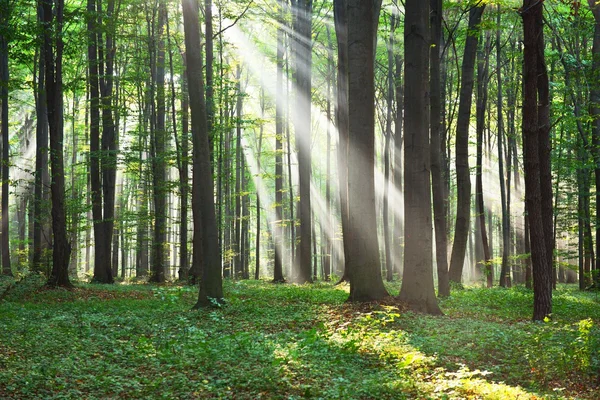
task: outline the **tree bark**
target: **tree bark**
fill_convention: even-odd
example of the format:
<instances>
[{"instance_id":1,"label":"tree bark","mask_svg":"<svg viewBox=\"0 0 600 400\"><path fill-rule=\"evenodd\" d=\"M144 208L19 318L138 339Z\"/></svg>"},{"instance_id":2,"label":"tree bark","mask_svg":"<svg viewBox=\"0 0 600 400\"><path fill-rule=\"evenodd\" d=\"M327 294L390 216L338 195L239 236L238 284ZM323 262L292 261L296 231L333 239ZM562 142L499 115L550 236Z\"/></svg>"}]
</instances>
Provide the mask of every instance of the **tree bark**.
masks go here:
<instances>
[{"instance_id":1,"label":"tree bark","mask_svg":"<svg viewBox=\"0 0 600 400\"><path fill-rule=\"evenodd\" d=\"M294 36L292 48L294 52L295 107L294 120L293 119L298 158L299 194L298 212L299 224L297 228L299 239L297 254L298 271L295 280L299 283L312 282L311 269L311 252L312 230L310 189L311 185L311 99L312 41L311 37L312 27L312 0L291 0Z\"/></svg>"},{"instance_id":2,"label":"tree bark","mask_svg":"<svg viewBox=\"0 0 600 400\"><path fill-rule=\"evenodd\" d=\"M68 268L71 249L66 230L66 217L64 199L65 183L63 153L63 94L62 69L63 41L62 36L64 0L55 0L53 8L53 0L42 0L43 8L45 65L47 97L47 108L49 125L50 149L50 163L52 176L51 187L52 209L51 209L54 244L52 255L52 270L48 279L48 285L52 287L60 286L68 288L72 287L68 274Z\"/></svg>"},{"instance_id":3,"label":"tree bark","mask_svg":"<svg viewBox=\"0 0 600 400\"><path fill-rule=\"evenodd\" d=\"M2 138L1 180L2 178L1 219L1 229L0 244L2 251L2 274L12 276L9 242L9 136L9 116L8 91L9 77L8 32L8 21L10 13L8 1L2 1L2 16L0 16L0 100L1 104L0 115L0 135Z\"/></svg>"},{"instance_id":4,"label":"tree bark","mask_svg":"<svg viewBox=\"0 0 600 400\"><path fill-rule=\"evenodd\" d=\"M474 70L481 19L486 5L479 5L472 8L469 14L468 30L461 72L461 83L460 96L456 134L456 153L455 157L457 181L457 204L455 230L449 273L449 280L458 284L462 283L462 275L469 230L471 195L471 186L468 156L469 138L469 129L474 79Z\"/></svg>"},{"instance_id":5,"label":"tree bark","mask_svg":"<svg viewBox=\"0 0 600 400\"><path fill-rule=\"evenodd\" d=\"M208 305L222 301L223 295L221 263L221 254L219 243L214 201L214 184L211 170L208 127L204 94L204 84L202 74L202 62L200 30L198 21L199 13L196 3L192 0L182 0L183 9L185 41L187 58L190 107L192 126L194 171L193 176L194 180L192 198L193 207L195 252L201 249L202 253L202 277L200 281L199 296L195 308Z\"/></svg>"},{"instance_id":6,"label":"tree bark","mask_svg":"<svg viewBox=\"0 0 600 400\"><path fill-rule=\"evenodd\" d=\"M286 281L283 275L283 252L284 248L283 231L283 157L284 113L284 108L286 101L284 97L283 84L284 31L281 26L277 28L276 79L276 104L275 127L275 220L273 228L275 253L274 256L274 272L273 283L282 283ZM278 2L280 24L284 24L284 9L283 0Z\"/></svg>"},{"instance_id":7,"label":"tree bark","mask_svg":"<svg viewBox=\"0 0 600 400\"><path fill-rule=\"evenodd\" d=\"M444 180L442 160L443 144L441 139L442 123L441 73L440 62L442 31L442 0L430 0L431 11L430 15L431 31L430 78L430 119L431 128L430 137L431 176L435 234L436 260L438 279L438 297L448 297L450 293L448 273L448 255L446 214Z\"/></svg>"},{"instance_id":8,"label":"tree bark","mask_svg":"<svg viewBox=\"0 0 600 400\"><path fill-rule=\"evenodd\" d=\"M543 57L543 40L542 3L531 0L524 0L521 15L523 19L524 33L524 53L523 76L524 82L523 105L523 133L526 198L529 223L534 291L534 307L533 320L542 320L551 315L552 311L552 282L551 275L552 267L551 256L552 252L551 239L547 238L548 233L546 228L547 224L546 196L545 187L549 182L541 182L548 179L546 168L550 163L543 158L547 156L545 146L549 144L549 140L541 136L548 135L547 115L546 110L542 108L549 106L545 103L546 97L544 91L547 90L547 79L545 84L540 76L545 74L545 64L539 59Z\"/></svg>"},{"instance_id":9,"label":"tree bark","mask_svg":"<svg viewBox=\"0 0 600 400\"><path fill-rule=\"evenodd\" d=\"M483 263L488 288L493 286L493 267L491 263L491 251L486 231L484 199L483 198L483 140L485 125L485 112L487 107L489 70L489 55L491 47L491 36L486 35L486 40L482 47L478 52L477 61L477 91L476 114L477 151L476 158L476 191L475 196L476 212L479 223L483 253ZM478 259L477 262L482 262Z\"/></svg>"},{"instance_id":10,"label":"tree bark","mask_svg":"<svg viewBox=\"0 0 600 400\"><path fill-rule=\"evenodd\" d=\"M433 254L431 191L431 155L429 133L430 112L429 91L431 34L429 26L430 22L430 3L417 0L407 0L405 8L404 51L406 59L405 80L405 142L404 179L405 187L411 189L404 191L405 250L404 259L404 270L402 284L398 298L406 303L415 311L438 315L442 314L435 295L433 276Z\"/></svg>"},{"instance_id":11,"label":"tree bark","mask_svg":"<svg viewBox=\"0 0 600 400\"><path fill-rule=\"evenodd\" d=\"M344 9L345 20L337 19L338 23L347 24L347 65L347 108L348 112L347 173L347 185L341 189L347 191L348 211L348 229L342 233L348 238L345 243L350 247L346 251L346 270L350 283L350 301L370 301L380 299L388 295L381 276L376 220L374 170L374 130L375 124L374 91L374 71L375 37L380 5L356 0L349 0L337 5Z\"/></svg>"},{"instance_id":12,"label":"tree bark","mask_svg":"<svg viewBox=\"0 0 600 400\"><path fill-rule=\"evenodd\" d=\"M510 239L510 170L508 174L508 181L505 185L503 149L504 126L503 111L503 100L502 63L501 24L501 13L500 6L498 6L497 15L496 46L496 56L497 98L496 107L497 105L498 147L498 163L499 181L501 198L502 220L502 259L499 283L500 287L511 287L511 281L509 265L510 247L511 246Z\"/></svg>"},{"instance_id":13,"label":"tree bark","mask_svg":"<svg viewBox=\"0 0 600 400\"><path fill-rule=\"evenodd\" d=\"M596 230L596 246L595 250L596 262L596 270L600 270L600 71L600 3L594 0L587 0L593 14L595 22L594 29L594 35L592 51L592 70L594 74L591 83L590 94L592 125L592 144L595 167L594 171L595 175L596 207L596 218L595 222ZM600 288L600 274L596 272L594 285Z\"/></svg>"}]
</instances>

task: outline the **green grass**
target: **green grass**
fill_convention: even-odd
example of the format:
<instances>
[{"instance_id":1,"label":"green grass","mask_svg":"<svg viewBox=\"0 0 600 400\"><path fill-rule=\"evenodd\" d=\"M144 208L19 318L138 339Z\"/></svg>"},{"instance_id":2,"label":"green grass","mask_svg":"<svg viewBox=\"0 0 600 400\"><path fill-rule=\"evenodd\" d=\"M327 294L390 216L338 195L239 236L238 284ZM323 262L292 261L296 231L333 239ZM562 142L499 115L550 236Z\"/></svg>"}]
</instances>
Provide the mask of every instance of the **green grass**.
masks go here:
<instances>
[{"instance_id":1,"label":"green grass","mask_svg":"<svg viewBox=\"0 0 600 400\"><path fill-rule=\"evenodd\" d=\"M75 291L39 289L43 281L32 276L14 286L0 301L0 399L141 399L152 398L291 399L310 398L335 399L473 399L600 398L600 300L597 293L582 293L566 285L555 292L553 320L545 323L530 323L532 293L522 288L506 289L469 288L454 292L451 298L441 301L444 317L432 317L410 313L393 301L367 305L346 304L347 288L322 283L308 286L276 285L265 282L225 282L227 306L191 312L197 290L191 287L131 285L79 285ZM390 291L397 293L398 285L390 285Z\"/></svg>"}]
</instances>

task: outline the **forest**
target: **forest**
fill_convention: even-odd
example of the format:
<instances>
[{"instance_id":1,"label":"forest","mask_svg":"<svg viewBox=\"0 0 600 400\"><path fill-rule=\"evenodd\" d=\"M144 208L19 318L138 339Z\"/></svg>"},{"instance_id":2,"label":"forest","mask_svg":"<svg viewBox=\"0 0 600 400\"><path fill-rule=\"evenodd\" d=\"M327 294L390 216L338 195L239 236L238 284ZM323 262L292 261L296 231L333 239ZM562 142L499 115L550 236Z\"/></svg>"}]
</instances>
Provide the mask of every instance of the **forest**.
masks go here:
<instances>
[{"instance_id":1,"label":"forest","mask_svg":"<svg viewBox=\"0 0 600 400\"><path fill-rule=\"evenodd\" d=\"M0 399L156 398L283 399L600 399L600 2L593 0L202 0L0 0Z\"/></svg>"}]
</instances>

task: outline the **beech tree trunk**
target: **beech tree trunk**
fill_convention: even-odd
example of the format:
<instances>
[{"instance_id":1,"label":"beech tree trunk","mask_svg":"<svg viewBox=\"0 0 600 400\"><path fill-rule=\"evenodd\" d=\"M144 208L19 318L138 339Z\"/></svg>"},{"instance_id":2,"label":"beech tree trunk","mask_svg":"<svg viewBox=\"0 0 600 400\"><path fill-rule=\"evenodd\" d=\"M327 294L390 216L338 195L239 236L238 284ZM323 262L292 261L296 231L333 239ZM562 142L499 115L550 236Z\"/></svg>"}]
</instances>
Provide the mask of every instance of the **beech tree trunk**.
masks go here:
<instances>
[{"instance_id":1,"label":"beech tree trunk","mask_svg":"<svg viewBox=\"0 0 600 400\"><path fill-rule=\"evenodd\" d=\"M406 62L405 77L405 142L404 179L405 187L411 189L404 191L405 248L404 259L404 270L402 284L398 298L415 311L438 315L442 314L437 302L433 278L433 251L431 193L431 155L429 133L430 112L429 107L429 87L431 35L429 26L430 22L430 3L417 0L407 0L405 7L404 41Z\"/></svg>"},{"instance_id":2,"label":"beech tree trunk","mask_svg":"<svg viewBox=\"0 0 600 400\"><path fill-rule=\"evenodd\" d=\"M441 95L441 67L440 62L442 31L442 0L430 0L431 35L430 84L430 98L431 128L430 137L431 177L432 187L436 253L436 259L438 278L438 297L446 297L450 295L450 290L448 277L447 232L445 197L443 167L442 160L443 144L441 139L442 123L442 109L443 105Z\"/></svg>"},{"instance_id":3,"label":"beech tree trunk","mask_svg":"<svg viewBox=\"0 0 600 400\"><path fill-rule=\"evenodd\" d=\"M593 14L595 22L594 29L594 35L592 51L592 71L594 71L593 79L591 80L590 97L591 107L590 109L593 120L592 127L592 152L594 159L595 167L594 171L595 175L596 207L596 219L595 223L596 229L596 246L595 250L596 262L595 261L596 270L600 270L600 4L595 0L587 0ZM594 285L600 288L600 274L596 272Z\"/></svg>"},{"instance_id":4,"label":"beech tree trunk","mask_svg":"<svg viewBox=\"0 0 600 400\"><path fill-rule=\"evenodd\" d=\"M8 202L9 198L9 128L8 91L9 77L8 38L4 33L8 34L8 21L10 13L8 1L2 1L0 7L2 10L2 16L0 16L0 100L1 104L0 113L0 135L2 139L1 176L2 180L1 219L1 243L0 243L2 255L1 259L2 263L2 274L12 276L9 242L9 206Z\"/></svg>"},{"instance_id":5,"label":"beech tree trunk","mask_svg":"<svg viewBox=\"0 0 600 400\"><path fill-rule=\"evenodd\" d=\"M214 184L211 170L208 127L204 94L204 84L202 74L202 64L201 43L199 23L199 12L196 1L191 0L182 0L184 21L185 43L187 58L190 107L190 113L192 122L193 152L193 184L192 203L194 222L194 252L201 250L202 254L194 258L197 262L202 261L202 276L200 281L199 296L195 308L208 305L222 301L223 295L221 263L221 254L219 243L214 201Z\"/></svg>"},{"instance_id":6,"label":"beech tree trunk","mask_svg":"<svg viewBox=\"0 0 600 400\"><path fill-rule=\"evenodd\" d=\"M469 130L474 79L474 71L481 20L485 8L484 4L471 8L469 15L469 21L461 74L461 82L459 106L456 133L456 153L455 158L457 182L457 204L455 229L449 273L450 281L461 284L469 230L471 199L471 187L468 155L469 143Z\"/></svg>"},{"instance_id":7,"label":"beech tree trunk","mask_svg":"<svg viewBox=\"0 0 600 400\"><path fill-rule=\"evenodd\" d=\"M51 210L54 241L52 256L52 270L48 279L48 286L72 287L68 274L68 268L71 250L66 229L66 217L64 199L65 184L63 152L63 95L62 72L63 41L62 36L64 0L55 0L54 5L52 0L42 0L43 10L44 32L45 73L50 144L50 164L52 176L51 187L52 208Z\"/></svg>"},{"instance_id":8,"label":"beech tree trunk","mask_svg":"<svg viewBox=\"0 0 600 400\"><path fill-rule=\"evenodd\" d=\"M275 127L275 216L276 220L273 227L274 251L274 273L273 282L278 283L286 282L283 273L283 252L284 248L283 227L283 213L282 209L283 205L283 147L284 123L285 106L286 102L283 89L284 84L283 79L284 35L283 27L279 26L277 30L276 77L276 104ZM278 3L280 24L284 24L284 6L283 1L279 0Z\"/></svg>"},{"instance_id":9,"label":"beech tree trunk","mask_svg":"<svg viewBox=\"0 0 600 400\"><path fill-rule=\"evenodd\" d=\"M294 52L295 107L294 120L294 127L298 159L299 195L298 212L299 224L297 228L299 239L297 254L297 260L298 267L296 279L298 283L312 282L311 265L311 252L312 230L310 189L311 185L311 104L312 100L311 91L312 45L312 0L291 0L294 36L292 48Z\"/></svg>"},{"instance_id":10,"label":"beech tree trunk","mask_svg":"<svg viewBox=\"0 0 600 400\"><path fill-rule=\"evenodd\" d=\"M350 282L350 301L370 301L380 299L388 295L381 276L375 209L374 146L375 111L374 104L374 66L375 36L381 2L370 3L357 0L348 0L337 6L343 8L346 20L336 19L337 23L347 24L347 67L347 89L348 131L347 154L347 185L341 189L347 191L348 209L348 229L342 233L347 237L345 244L349 245L346 251L346 272Z\"/></svg>"},{"instance_id":11,"label":"beech tree trunk","mask_svg":"<svg viewBox=\"0 0 600 400\"><path fill-rule=\"evenodd\" d=\"M476 260L483 263L488 288L493 286L493 267L491 264L491 250L486 231L484 199L483 198L483 140L485 125L485 112L487 107L489 70L489 57L491 42L491 37L486 34L486 40L479 52L477 58L477 93L476 116L477 147L476 162L476 191L475 196L476 212L479 223L483 253L483 260ZM492 227L490 225L490 233Z\"/></svg>"},{"instance_id":12,"label":"beech tree trunk","mask_svg":"<svg viewBox=\"0 0 600 400\"><path fill-rule=\"evenodd\" d=\"M523 20L524 32L524 53L523 76L524 83L523 102L523 132L525 179L525 194L529 224L534 292L534 320L542 320L552 314L552 238L546 237L550 233L547 229L546 186L551 186L550 176L546 170L549 166L549 138L544 137L549 135L547 92L548 84L543 55L543 36L542 3L531 0L524 0L521 16ZM550 227L552 227L552 215L550 214ZM550 197L550 212L552 198Z\"/></svg>"}]
</instances>

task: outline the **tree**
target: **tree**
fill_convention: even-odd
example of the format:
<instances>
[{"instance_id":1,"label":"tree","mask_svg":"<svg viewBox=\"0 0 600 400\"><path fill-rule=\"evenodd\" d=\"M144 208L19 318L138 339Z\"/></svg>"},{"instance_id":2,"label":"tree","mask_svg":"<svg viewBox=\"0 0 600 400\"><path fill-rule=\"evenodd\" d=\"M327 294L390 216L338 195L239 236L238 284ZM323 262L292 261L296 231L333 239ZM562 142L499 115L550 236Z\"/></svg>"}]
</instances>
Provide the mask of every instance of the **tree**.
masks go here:
<instances>
[{"instance_id":1,"label":"tree","mask_svg":"<svg viewBox=\"0 0 600 400\"><path fill-rule=\"evenodd\" d=\"M588 0L589 7L592 11L595 20L594 29L594 35L592 51L592 67L593 75L590 89L591 115L593 119L592 132L592 144L595 167L596 210L596 247L595 251L596 255L596 269L600 269L600 71L600 4L595 0ZM596 273L595 286L600 286L600 274Z\"/></svg>"},{"instance_id":2,"label":"tree","mask_svg":"<svg viewBox=\"0 0 600 400\"><path fill-rule=\"evenodd\" d=\"M438 276L438 296L445 297L450 295L448 276L447 243L447 231L444 181L442 159L442 148L443 144L441 138L442 122L441 73L440 66L442 30L442 0L430 0L431 13L431 41L430 72L430 94L431 132L430 136L431 178L433 200L436 252L436 261Z\"/></svg>"},{"instance_id":3,"label":"tree","mask_svg":"<svg viewBox=\"0 0 600 400\"><path fill-rule=\"evenodd\" d=\"M542 3L534 0L524 0L521 14L524 29L523 98L523 138L524 150L525 194L529 227L533 276L534 300L533 320L542 320L551 315L552 311L552 265L553 243L552 232L548 232L548 220L552 228L552 198L550 198L550 215L548 215L546 187L551 187L551 176L547 170L550 166L549 119L548 79L544 57L544 51Z\"/></svg>"},{"instance_id":4,"label":"tree","mask_svg":"<svg viewBox=\"0 0 600 400\"><path fill-rule=\"evenodd\" d=\"M158 11L157 38L153 38L153 43L157 42L153 47L151 57L154 57L152 75L156 84L156 107L151 124L155 128L150 130L153 134L151 151L152 155L152 173L154 190L153 195L155 220L154 227L153 257L151 282L165 282L165 247L167 243L166 232L167 207L166 150L166 137L165 118L166 114L165 105L165 40L164 33L167 22L167 9L166 1L160 1Z\"/></svg>"},{"instance_id":5,"label":"tree","mask_svg":"<svg viewBox=\"0 0 600 400\"><path fill-rule=\"evenodd\" d=\"M298 265L296 280L300 283L312 282L311 269L311 237L312 231L311 212L311 99L312 38L312 0L291 0L294 33L292 46L293 52L295 91L295 111L293 120L298 158L299 194L300 199L298 207L299 224L297 227L299 240L296 261Z\"/></svg>"},{"instance_id":6,"label":"tree","mask_svg":"<svg viewBox=\"0 0 600 400\"><path fill-rule=\"evenodd\" d=\"M282 209L283 203L283 142L282 142L284 131L284 108L285 102L283 88L284 83L283 81L284 33L283 29L280 25L277 30L276 69L276 99L275 122L275 216L276 220L273 227L275 251L273 283L282 283L286 281L283 275L283 232L282 225L283 213ZM284 10L283 5L283 1L279 0L277 4L278 8L278 16L280 20L280 24L283 24Z\"/></svg>"},{"instance_id":7,"label":"tree","mask_svg":"<svg viewBox=\"0 0 600 400\"><path fill-rule=\"evenodd\" d=\"M5 0L0 3L0 8L2 11L2 16L0 16L0 100L1 104L0 113L0 134L2 141L1 176L2 180L1 219L1 231L0 235L1 241L0 246L2 250L2 275L12 275L9 244L9 170L9 123L8 96L9 74L8 36L9 28L8 23L10 14L8 2Z\"/></svg>"},{"instance_id":8,"label":"tree","mask_svg":"<svg viewBox=\"0 0 600 400\"><path fill-rule=\"evenodd\" d=\"M380 299L388 295L383 283L381 274L376 222L374 172L374 128L375 124L374 93L374 52L376 29L381 3L377 1L371 3L357 0L335 1L334 8L339 14L335 22L343 25L337 29L347 29L347 42L338 43L338 47L344 47L341 51L347 53L347 68L346 73L347 89L348 136L347 148L341 150L347 155L347 183L342 182L341 190L347 192L348 210L348 225L344 227L346 264L346 270L350 283L350 301L370 301ZM338 106L345 107L346 103Z\"/></svg>"},{"instance_id":9,"label":"tree","mask_svg":"<svg viewBox=\"0 0 600 400\"><path fill-rule=\"evenodd\" d=\"M469 20L461 73L460 97L456 133L456 155L455 159L457 186L457 204L455 230L449 272L450 282L461 283L469 230L471 199L471 190L468 149L469 145L469 130L474 79L474 71L480 25L485 6L479 1L471 9L469 13Z\"/></svg>"},{"instance_id":10,"label":"tree","mask_svg":"<svg viewBox=\"0 0 600 400\"><path fill-rule=\"evenodd\" d=\"M413 310L436 315L441 314L435 294L433 278L433 255L431 193L429 124L430 120L428 92L429 94L430 28L430 3L416 0L407 0L405 8L404 46L406 60L405 77L404 127L405 131L404 186L411 189L404 191L405 214L405 238L404 271L401 289L398 298L408 304Z\"/></svg>"},{"instance_id":11,"label":"tree","mask_svg":"<svg viewBox=\"0 0 600 400\"><path fill-rule=\"evenodd\" d=\"M476 187L475 194L476 216L478 223L480 237L475 240L481 239L481 244L483 252L483 267L485 274L488 288L493 286L493 269L491 263L491 233L489 244L486 230L485 215L486 217L483 195L483 145L485 125L485 117L487 108L489 73L489 58L491 47L491 36L486 33L486 39L477 53L477 89L476 112L476 129L477 141L476 148ZM492 227L490 222L490 233ZM488 213L490 217L492 213ZM477 262L481 262L478 258Z\"/></svg>"},{"instance_id":12,"label":"tree","mask_svg":"<svg viewBox=\"0 0 600 400\"><path fill-rule=\"evenodd\" d=\"M192 204L194 222L194 251L196 255L193 262L202 262L202 270L198 300L194 308L213 304L221 301L223 297L221 262L221 255L219 243L214 201L214 185L212 174L210 158L209 139L202 72L202 59L198 3L193 0L182 0L184 22L185 44L186 49L189 99L193 144L193 179Z\"/></svg>"},{"instance_id":13,"label":"tree","mask_svg":"<svg viewBox=\"0 0 600 400\"><path fill-rule=\"evenodd\" d=\"M52 203L52 228L54 239L54 245L52 255L52 270L48 279L48 286L56 286L71 287L68 272L69 259L71 250L66 229L66 219L64 197L65 183L63 153L63 91L62 72L63 50L64 45L62 36L63 22L64 0L42 0L44 37L45 77L50 140L51 193Z\"/></svg>"}]
</instances>

